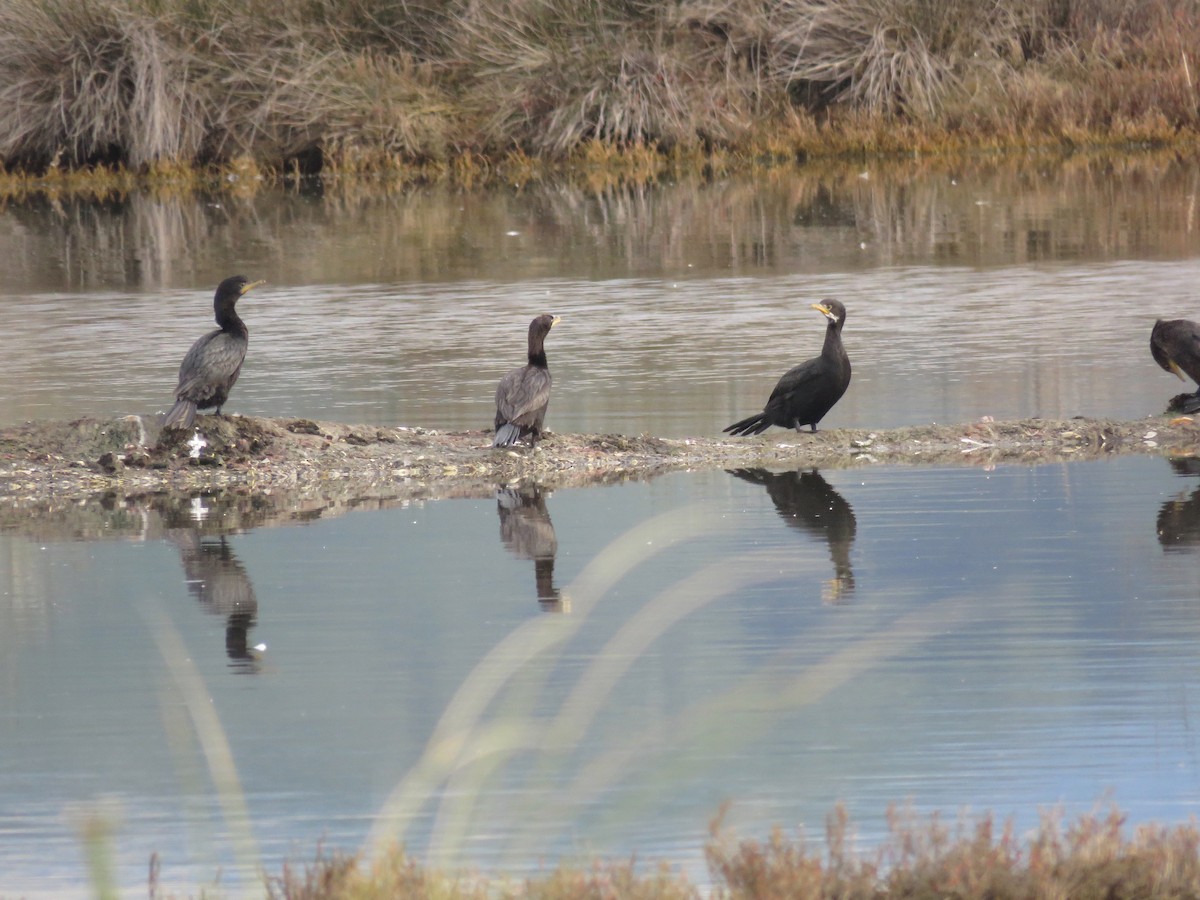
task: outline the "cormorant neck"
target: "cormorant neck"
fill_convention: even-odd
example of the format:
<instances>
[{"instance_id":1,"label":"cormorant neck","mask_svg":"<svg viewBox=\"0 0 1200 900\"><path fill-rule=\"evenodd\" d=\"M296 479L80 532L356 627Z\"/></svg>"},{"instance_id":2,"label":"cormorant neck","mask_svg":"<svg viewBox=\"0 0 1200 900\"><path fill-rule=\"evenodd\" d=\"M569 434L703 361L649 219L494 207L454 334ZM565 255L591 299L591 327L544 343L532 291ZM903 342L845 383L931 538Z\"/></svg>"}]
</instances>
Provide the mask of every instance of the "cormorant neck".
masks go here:
<instances>
[{"instance_id":1,"label":"cormorant neck","mask_svg":"<svg viewBox=\"0 0 1200 900\"><path fill-rule=\"evenodd\" d=\"M841 323L834 320L830 320L827 327L824 344L824 349L832 349L835 344L839 341L840 337Z\"/></svg>"},{"instance_id":2,"label":"cormorant neck","mask_svg":"<svg viewBox=\"0 0 1200 900\"><path fill-rule=\"evenodd\" d=\"M528 354L528 363L533 366L544 369L548 367L548 361L544 350L541 346L537 348L531 348Z\"/></svg>"},{"instance_id":3,"label":"cormorant neck","mask_svg":"<svg viewBox=\"0 0 1200 900\"><path fill-rule=\"evenodd\" d=\"M222 331L238 336L244 337L248 335L248 330L244 322L238 315L234 307L230 305L226 307L218 307L216 311L216 322Z\"/></svg>"}]
</instances>

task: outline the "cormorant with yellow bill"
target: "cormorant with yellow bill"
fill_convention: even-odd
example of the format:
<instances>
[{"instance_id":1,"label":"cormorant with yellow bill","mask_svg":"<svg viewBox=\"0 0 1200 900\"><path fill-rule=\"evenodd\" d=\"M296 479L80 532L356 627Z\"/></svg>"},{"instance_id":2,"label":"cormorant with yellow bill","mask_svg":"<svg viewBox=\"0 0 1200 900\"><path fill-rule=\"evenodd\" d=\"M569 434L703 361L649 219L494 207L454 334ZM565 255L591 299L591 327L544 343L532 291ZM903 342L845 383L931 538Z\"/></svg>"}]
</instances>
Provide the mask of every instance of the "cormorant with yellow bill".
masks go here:
<instances>
[{"instance_id":1,"label":"cormorant with yellow bill","mask_svg":"<svg viewBox=\"0 0 1200 900\"><path fill-rule=\"evenodd\" d=\"M236 303L240 297L264 281L249 281L245 276L237 275L225 279L219 284L214 297L214 308L217 328L197 340L188 351L180 366L178 384L175 391L176 403L163 419L163 426L192 427L197 410L215 407L218 416L239 376L248 346L248 329L236 311Z\"/></svg>"},{"instance_id":2,"label":"cormorant with yellow bill","mask_svg":"<svg viewBox=\"0 0 1200 900\"><path fill-rule=\"evenodd\" d=\"M544 341L551 328L560 321L560 317L544 314L533 319L529 326L528 337L527 364L505 374L499 383L496 394L495 434L493 446L509 446L527 435L534 444L540 437L550 397L552 381L544 348Z\"/></svg>"},{"instance_id":3,"label":"cormorant with yellow bill","mask_svg":"<svg viewBox=\"0 0 1200 900\"><path fill-rule=\"evenodd\" d=\"M781 377L770 396L762 412L739 421L725 428L724 432L740 435L760 434L773 424L800 432L806 424L816 433L817 424L844 394L851 380L851 365L841 339L841 333L846 317L845 307L838 300L826 300L811 306L829 320L821 354L794 367Z\"/></svg>"}]
</instances>

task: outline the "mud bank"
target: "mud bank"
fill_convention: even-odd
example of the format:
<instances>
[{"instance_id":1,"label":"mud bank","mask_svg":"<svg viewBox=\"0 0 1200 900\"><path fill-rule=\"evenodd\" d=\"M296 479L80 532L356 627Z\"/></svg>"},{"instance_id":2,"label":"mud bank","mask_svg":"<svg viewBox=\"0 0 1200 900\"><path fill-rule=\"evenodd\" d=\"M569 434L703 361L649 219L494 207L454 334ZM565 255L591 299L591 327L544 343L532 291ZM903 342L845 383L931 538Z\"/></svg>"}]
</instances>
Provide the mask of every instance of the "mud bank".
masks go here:
<instances>
[{"instance_id":1,"label":"mud bank","mask_svg":"<svg viewBox=\"0 0 1200 900\"><path fill-rule=\"evenodd\" d=\"M759 438L666 439L646 436L550 434L535 447L492 449L488 431L446 432L417 428L361 426L301 419L201 416L194 432L169 431L161 434L142 418L31 423L0 429L0 506L14 508L43 506L98 494L211 493L232 489L249 494L286 493L360 500L488 495L499 484L532 480L552 489L651 477L668 471L727 467L822 468L891 464L992 465L1008 463L1035 464L1124 453L1189 456L1200 450L1200 417L1165 416L1130 422L1087 419L994 421L918 426L887 430L829 429L811 435L777 430Z\"/></svg>"}]
</instances>

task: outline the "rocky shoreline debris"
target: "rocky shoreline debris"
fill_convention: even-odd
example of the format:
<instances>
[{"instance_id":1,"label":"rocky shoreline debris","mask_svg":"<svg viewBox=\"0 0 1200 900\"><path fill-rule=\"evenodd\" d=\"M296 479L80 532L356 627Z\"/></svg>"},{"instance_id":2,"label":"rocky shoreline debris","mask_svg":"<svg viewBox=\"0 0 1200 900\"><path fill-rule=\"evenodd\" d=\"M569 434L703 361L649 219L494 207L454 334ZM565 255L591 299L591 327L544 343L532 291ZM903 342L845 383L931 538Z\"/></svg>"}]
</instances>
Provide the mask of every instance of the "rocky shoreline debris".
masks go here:
<instances>
[{"instance_id":1,"label":"rocky shoreline debris","mask_svg":"<svg viewBox=\"0 0 1200 900\"><path fill-rule=\"evenodd\" d=\"M549 434L535 447L492 448L490 431L447 432L413 427L380 427L298 419L234 416L200 416L194 430L171 429L161 433L143 417L34 422L0 429L0 504L25 505L98 493L211 492L232 488L254 492L337 487L338 493L422 497L486 495L498 484L532 480L556 488L651 477L668 471L755 466L771 468L830 468L884 464L994 465L1035 464L1124 453L1191 456L1200 448L1200 417L1165 416L1130 422L1078 418L1063 420L1033 419L916 426L884 430L826 429L813 434L775 431L756 439L708 438L667 439L650 436Z\"/></svg>"}]
</instances>

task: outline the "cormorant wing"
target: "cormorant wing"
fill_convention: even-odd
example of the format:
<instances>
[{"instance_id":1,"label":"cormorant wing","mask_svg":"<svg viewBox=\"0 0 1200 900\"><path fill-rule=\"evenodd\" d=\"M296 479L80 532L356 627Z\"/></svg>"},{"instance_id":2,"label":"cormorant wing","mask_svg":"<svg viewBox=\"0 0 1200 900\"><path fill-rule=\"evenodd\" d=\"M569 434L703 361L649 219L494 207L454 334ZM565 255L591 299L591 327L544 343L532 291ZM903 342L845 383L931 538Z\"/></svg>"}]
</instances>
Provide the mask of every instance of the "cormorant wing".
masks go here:
<instances>
[{"instance_id":1,"label":"cormorant wing","mask_svg":"<svg viewBox=\"0 0 1200 900\"><path fill-rule=\"evenodd\" d=\"M803 395L821 389L822 383L828 379L830 373L820 358L814 358L797 365L782 376L769 397L767 405L788 400L792 396L798 394Z\"/></svg>"},{"instance_id":2,"label":"cormorant wing","mask_svg":"<svg viewBox=\"0 0 1200 900\"><path fill-rule=\"evenodd\" d=\"M547 370L530 366L513 373L516 377L503 379L498 389L497 406L504 419L509 422L516 422L523 417L535 412L548 405L551 389L551 379Z\"/></svg>"}]
</instances>

